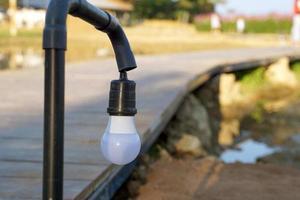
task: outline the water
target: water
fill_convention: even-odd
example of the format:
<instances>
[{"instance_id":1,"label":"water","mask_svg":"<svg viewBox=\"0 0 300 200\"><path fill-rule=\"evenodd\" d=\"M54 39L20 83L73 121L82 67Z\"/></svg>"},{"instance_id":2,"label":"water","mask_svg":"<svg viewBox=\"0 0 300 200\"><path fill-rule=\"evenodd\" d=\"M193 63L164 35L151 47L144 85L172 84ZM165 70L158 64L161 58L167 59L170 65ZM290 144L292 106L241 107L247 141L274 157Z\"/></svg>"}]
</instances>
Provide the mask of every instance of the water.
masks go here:
<instances>
[{"instance_id":1,"label":"water","mask_svg":"<svg viewBox=\"0 0 300 200\"><path fill-rule=\"evenodd\" d=\"M297 144L300 144L300 134L294 134L296 135L292 135L291 139L293 139L291 140Z\"/></svg>"},{"instance_id":2,"label":"water","mask_svg":"<svg viewBox=\"0 0 300 200\"><path fill-rule=\"evenodd\" d=\"M257 159L266 156L270 155L281 150L280 149L279 147L271 147L267 145L264 143L255 141L251 139L249 139L237 145L237 149L230 149L226 150L221 154L220 159L226 163L233 163L238 162L252 164L252 163L256 163Z\"/></svg>"},{"instance_id":3,"label":"water","mask_svg":"<svg viewBox=\"0 0 300 200\"><path fill-rule=\"evenodd\" d=\"M27 50L25 51L6 53L0 53L0 70L14 69L29 68L42 67L43 65L43 56L41 53L35 52L31 50Z\"/></svg>"},{"instance_id":4,"label":"water","mask_svg":"<svg viewBox=\"0 0 300 200\"><path fill-rule=\"evenodd\" d=\"M291 166L293 167L300 168L300 120L300 97L298 94L298 87L293 92L296 97L284 99L284 95L280 96L280 102L285 101L284 106L278 109L269 111L268 109L263 108L257 109L255 108L253 113L247 115L239 121L240 133L235 141L239 143L233 147L235 149L227 149L221 154L220 159L227 163L233 163L237 162L246 163L266 163ZM264 101L266 107L275 101L272 100ZM270 89L269 93L274 93L274 91ZM259 118L257 113L259 110Z\"/></svg>"},{"instance_id":5,"label":"water","mask_svg":"<svg viewBox=\"0 0 300 200\"><path fill-rule=\"evenodd\" d=\"M33 49L29 48L30 49L23 49L18 51L4 52L0 52L0 71L3 70L24 69L29 68L34 68L43 67L44 65L44 54L42 50ZM97 59L106 57L110 56L110 51L104 48L97 49L95 53L93 49L86 48L88 49L84 49L84 56L79 56L80 52L79 54L76 50L66 52L67 56L66 55L67 61L68 62L73 62L97 58Z\"/></svg>"}]
</instances>

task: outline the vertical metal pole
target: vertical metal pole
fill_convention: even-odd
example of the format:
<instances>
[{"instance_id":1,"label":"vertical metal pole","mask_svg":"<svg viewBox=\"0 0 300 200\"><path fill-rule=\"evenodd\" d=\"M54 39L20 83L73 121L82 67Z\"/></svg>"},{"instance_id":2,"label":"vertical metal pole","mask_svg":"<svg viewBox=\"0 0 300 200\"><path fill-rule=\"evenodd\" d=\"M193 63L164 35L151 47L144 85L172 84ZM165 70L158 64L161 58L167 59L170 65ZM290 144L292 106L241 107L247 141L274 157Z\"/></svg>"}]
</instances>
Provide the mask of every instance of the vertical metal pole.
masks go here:
<instances>
[{"instance_id":1,"label":"vertical metal pole","mask_svg":"<svg viewBox=\"0 0 300 200\"><path fill-rule=\"evenodd\" d=\"M63 200L63 176L64 154L64 105L65 75L65 54L64 50L50 49L45 49L45 89L44 122L44 151L43 174L43 200Z\"/></svg>"},{"instance_id":2,"label":"vertical metal pole","mask_svg":"<svg viewBox=\"0 0 300 200\"><path fill-rule=\"evenodd\" d=\"M66 24L66 20L68 13L80 18L93 25L98 29L108 34L113 46L116 56L119 71L128 71L136 68L136 63L127 38L117 19L105 12L90 4L85 0L51 0L47 10L45 26L43 37L43 47L45 50L45 83L44 128L44 152L43 175L43 200L63 200L63 176L64 154L64 98L65 58L65 50L67 45Z\"/></svg>"}]
</instances>

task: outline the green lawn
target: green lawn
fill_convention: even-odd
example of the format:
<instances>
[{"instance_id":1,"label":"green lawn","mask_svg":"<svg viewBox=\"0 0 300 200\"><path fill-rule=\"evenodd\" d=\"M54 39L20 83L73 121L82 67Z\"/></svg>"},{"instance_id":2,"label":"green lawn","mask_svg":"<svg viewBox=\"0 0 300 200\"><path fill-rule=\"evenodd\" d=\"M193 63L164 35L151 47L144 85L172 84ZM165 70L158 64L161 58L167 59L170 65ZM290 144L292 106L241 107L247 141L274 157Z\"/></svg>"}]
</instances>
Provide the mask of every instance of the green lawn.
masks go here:
<instances>
[{"instance_id":1,"label":"green lawn","mask_svg":"<svg viewBox=\"0 0 300 200\"><path fill-rule=\"evenodd\" d=\"M286 33L284 34L290 33L292 25L292 20L288 19L282 19L266 18L268 19L257 20L253 19L249 20L246 20L246 32L249 33L281 33L279 34ZM195 25L198 31L202 31L206 32L211 30L210 27L210 21L208 20L204 20L200 22L195 22ZM235 32L236 30L236 26L235 21L227 21L222 23L222 31L227 32Z\"/></svg>"}]
</instances>

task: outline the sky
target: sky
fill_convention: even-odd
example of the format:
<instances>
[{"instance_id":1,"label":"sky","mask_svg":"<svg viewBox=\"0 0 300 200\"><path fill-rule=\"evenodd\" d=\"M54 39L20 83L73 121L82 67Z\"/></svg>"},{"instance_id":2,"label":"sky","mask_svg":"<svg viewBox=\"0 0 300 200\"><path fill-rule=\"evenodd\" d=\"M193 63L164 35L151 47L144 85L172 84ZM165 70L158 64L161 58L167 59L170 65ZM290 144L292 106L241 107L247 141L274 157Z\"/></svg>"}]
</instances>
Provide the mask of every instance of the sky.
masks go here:
<instances>
[{"instance_id":1,"label":"sky","mask_svg":"<svg viewBox=\"0 0 300 200\"><path fill-rule=\"evenodd\" d=\"M228 10L233 10L238 14L248 14L252 15L259 14L257 15L263 14L267 14L271 12L275 12L283 14L292 14L293 10L293 8L294 0L227 0L225 1L228 2L223 5L217 5L216 9L218 13L223 14L229 13L228 12Z\"/></svg>"}]
</instances>

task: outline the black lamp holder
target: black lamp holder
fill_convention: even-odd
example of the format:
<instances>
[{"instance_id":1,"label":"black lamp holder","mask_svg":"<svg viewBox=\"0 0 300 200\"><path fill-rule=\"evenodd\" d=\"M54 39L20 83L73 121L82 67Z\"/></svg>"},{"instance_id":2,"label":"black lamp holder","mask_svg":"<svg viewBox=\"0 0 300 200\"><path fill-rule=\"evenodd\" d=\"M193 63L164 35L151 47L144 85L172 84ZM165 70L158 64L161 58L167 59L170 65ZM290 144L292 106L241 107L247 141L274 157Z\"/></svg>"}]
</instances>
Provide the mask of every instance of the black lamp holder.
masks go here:
<instances>
[{"instance_id":1,"label":"black lamp holder","mask_svg":"<svg viewBox=\"0 0 300 200\"><path fill-rule=\"evenodd\" d=\"M136 92L135 94L136 83L133 81L127 79L127 75L126 72L121 72L120 75L120 79L118 80L113 80L111 83L110 93L109 98L109 106L107 110L107 111L110 115L119 116L133 116L137 113L136 104Z\"/></svg>"}]
</instances>

